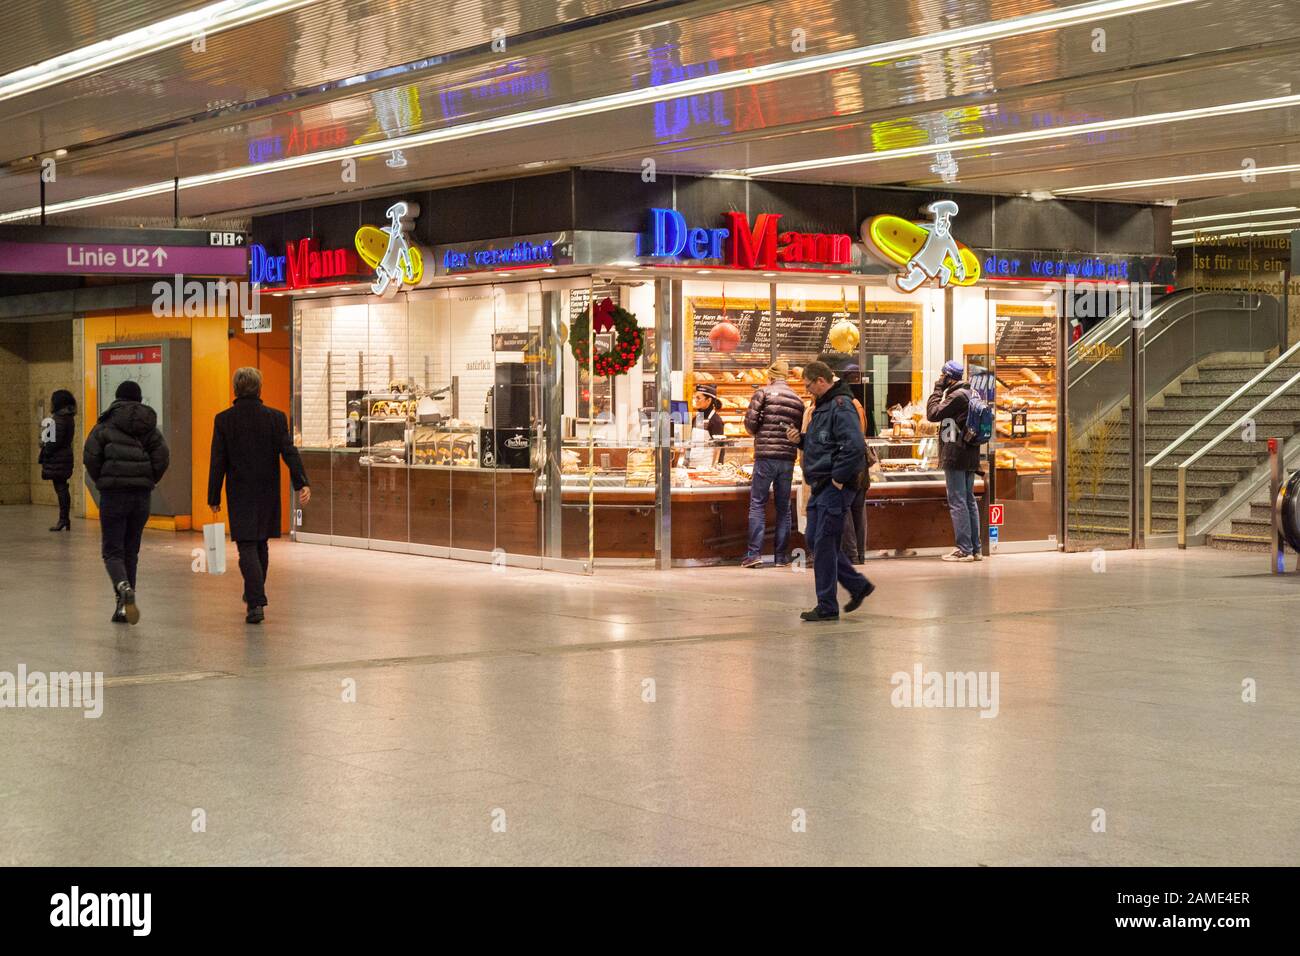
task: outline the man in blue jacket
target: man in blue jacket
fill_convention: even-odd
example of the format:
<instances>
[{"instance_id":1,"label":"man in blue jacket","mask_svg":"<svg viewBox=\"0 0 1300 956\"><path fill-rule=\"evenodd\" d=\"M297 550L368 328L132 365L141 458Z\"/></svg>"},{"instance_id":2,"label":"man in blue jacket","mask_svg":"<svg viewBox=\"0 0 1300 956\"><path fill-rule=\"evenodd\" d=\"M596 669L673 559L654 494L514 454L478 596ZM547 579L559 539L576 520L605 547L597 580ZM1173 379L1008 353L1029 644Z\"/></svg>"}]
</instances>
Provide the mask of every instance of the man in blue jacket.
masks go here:
<instances>
[{"instance_id":1,"label":"man in blue jacket","mask_svg":"<svg viewBox=\"0 0 1300 956\"><path fill-rule=\"evenodd\" d=\"M860 419L847 383L834 379L834 374L825 363L814 361L803 369L804 384L816 402L806 431L801 434L794 428L787 429L787 437L801 447L804 480L813 494L807 509L806 541L813 554L817 607L800 615L804 621L838 620L837 582L849 592L850 599L845 606L845 613L855 611L874 589L874 585L855 569L840 547L845 514L853 498L857 481L865 466L865 441Z\"/></svg>"}]
</instances>

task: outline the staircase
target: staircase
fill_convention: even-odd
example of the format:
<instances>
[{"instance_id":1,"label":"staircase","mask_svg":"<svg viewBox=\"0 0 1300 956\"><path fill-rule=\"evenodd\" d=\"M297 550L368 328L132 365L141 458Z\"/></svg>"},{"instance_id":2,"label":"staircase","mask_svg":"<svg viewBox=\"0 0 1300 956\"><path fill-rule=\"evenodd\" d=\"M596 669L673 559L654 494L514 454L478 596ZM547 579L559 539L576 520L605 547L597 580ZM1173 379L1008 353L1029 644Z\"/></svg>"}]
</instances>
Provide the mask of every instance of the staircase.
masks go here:
<instances>
[{"instance_id":1,"label":"staircase","mask_svg":"<svg viewBox=\"0 0 1300 956\"><path fill-rule=\"evenodd\" d=\"M1070 496L1068 517L1072 538L1101 543L1128 534L1130 410L1127 403L1086 432L1084 446L1069 461L1077 474L1066 489ZM1287 439L1300 429L1300 392L1280 396L1256 417L1254 442L1246 442L1240 434L1226 439L1188 470L1186 508L1188 526L1267 460L1267 438ZM1266 366L1267 362L1215 362L1213 358L1187 371L1147 408L1144 453L1149 461ZM1282 364L1233 403L1153 470L1151 533L1177 533L1177 465L1202 448L1221 431L1300 370L1300 365ZM1212 546L1254 550L1268 548L1267 504L1261 502L1262 511L1252 505L1250 517L1234 521L1232 531L1209 537Z\"/></svg>"},{"instance_id":2,"label":"staircase","mask_svg":"<svg viewBox=\"0 0 1300 956\"><path fill-rule=\"evenodd\" d=\"M1228 531L1210 534L1207 539L1210 546L1222 550L1268 552L1271 548L1271 534L1272 508L1267 487L1250 501L1248 513L1243 517L1232 518Z\"/></svg>"}]
</instances>

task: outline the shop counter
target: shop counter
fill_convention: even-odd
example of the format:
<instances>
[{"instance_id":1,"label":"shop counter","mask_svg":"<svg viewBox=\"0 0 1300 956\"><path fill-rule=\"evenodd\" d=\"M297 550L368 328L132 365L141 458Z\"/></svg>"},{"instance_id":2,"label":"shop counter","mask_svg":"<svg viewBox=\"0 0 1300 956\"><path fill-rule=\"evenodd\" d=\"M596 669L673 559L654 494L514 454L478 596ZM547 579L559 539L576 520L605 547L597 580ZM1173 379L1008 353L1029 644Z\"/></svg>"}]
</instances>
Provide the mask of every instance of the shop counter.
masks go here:
<instances>
[{"instance_id":1,"label":"shop counter","mask_svg":"<svg viewBox=\"0 0 1300 956\"><path fill-rule=\"evenodd\" d=\"M546 486L531 470L438 465L360 464L357 449L302 449L303 460L313 487L313 498L302 510L301 531L318 535L455 548L484 552L500 549L509 554L540 555ZM589 513L587 484L581 475L569 475L561 491L562 557L586 558L588 528L592 528L597 559L649 559L655 555L655 487L648 484L631 486L597 483L594 492L595 518ZM677 562L706 564L739 561L747 549L749 497L748 485L700 485L672 489L672 556ZM866 512L869 550L950 547L954 540L943 481L932 479L876 481L868 491ZM772 554L775 519L774 502L768 501L764 555ZM791 550L806 547L797 519L788 545ZM791 492L791 508L797 512L798 484ZM977 479L976 496L984 494L983 479Z\"/></svg>"}]
</instances>

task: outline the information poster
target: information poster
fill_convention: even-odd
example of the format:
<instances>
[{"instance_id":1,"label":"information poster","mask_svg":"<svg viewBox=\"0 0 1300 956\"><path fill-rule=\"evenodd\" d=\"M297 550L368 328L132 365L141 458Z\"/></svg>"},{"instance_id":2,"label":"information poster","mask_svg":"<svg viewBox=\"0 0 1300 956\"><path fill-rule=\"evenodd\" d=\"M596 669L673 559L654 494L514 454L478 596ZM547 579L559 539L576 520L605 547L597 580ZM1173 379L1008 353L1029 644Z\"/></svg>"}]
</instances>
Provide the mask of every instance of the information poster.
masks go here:
<instances>
[{"instance_id":1,"label":"information poster","mask_svg":"<svg viewBox=\"0 0 1300 956\"><path fill-rule=\"evenodd\" d=\"M99 359L99 408L100 414L114 402L117 388L123 381L136 381L140 386L143 402L156 412L158 420L157 425L160 431L164 430L162 346L158 345L137 346L101 346L98 351Z\"/></svg>"}]
</instances>

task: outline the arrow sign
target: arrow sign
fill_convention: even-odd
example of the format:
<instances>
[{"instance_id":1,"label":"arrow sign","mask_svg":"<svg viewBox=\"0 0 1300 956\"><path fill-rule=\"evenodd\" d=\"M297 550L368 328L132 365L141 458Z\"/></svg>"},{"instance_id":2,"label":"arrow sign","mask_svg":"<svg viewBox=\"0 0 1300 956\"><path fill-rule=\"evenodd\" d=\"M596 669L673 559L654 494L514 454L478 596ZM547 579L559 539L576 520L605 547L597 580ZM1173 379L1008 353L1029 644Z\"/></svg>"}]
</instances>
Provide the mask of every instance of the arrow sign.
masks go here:
<instances>
[{"instance_id":1,"label":"arrow sign","mask_svg":"<svg viewBox=\"0 0 1300 956\"><path fill-rule=\"evenodd\" d=\"M161 247L154 249L153 256L156 265L161 266L165 261L167 257L167 254Z\"/></svg>"}]
</instances>

